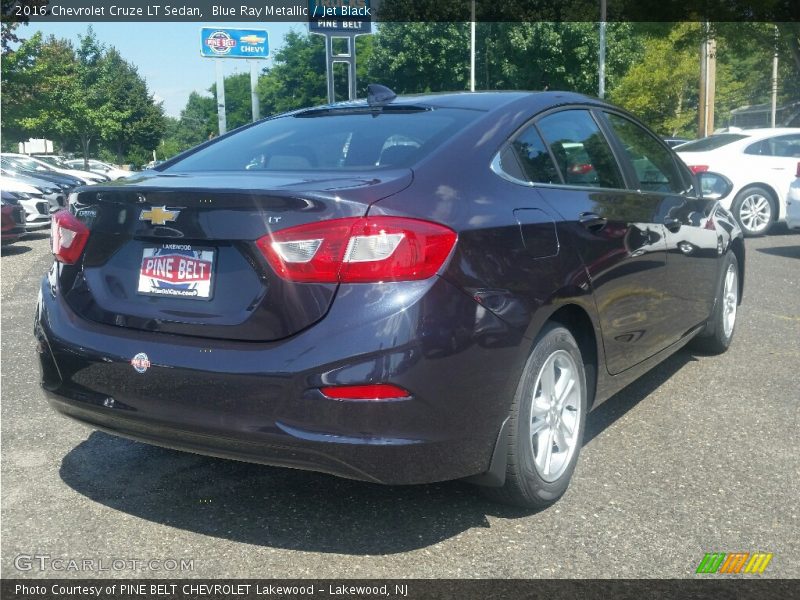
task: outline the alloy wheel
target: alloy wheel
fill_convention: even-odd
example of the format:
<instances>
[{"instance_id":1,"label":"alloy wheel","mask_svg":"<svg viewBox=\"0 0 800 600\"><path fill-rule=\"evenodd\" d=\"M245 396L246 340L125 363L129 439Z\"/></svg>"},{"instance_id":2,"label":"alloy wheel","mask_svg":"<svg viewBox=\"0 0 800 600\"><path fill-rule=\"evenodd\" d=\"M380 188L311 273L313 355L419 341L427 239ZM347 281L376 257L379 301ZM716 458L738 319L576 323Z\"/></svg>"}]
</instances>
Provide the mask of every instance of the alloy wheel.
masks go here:
<instances>
[{"instance_id":1,"label":"alloy wheel","mask_svg":"<svg viewBox=\"0 0 800 600\"><path fill-rule=\"evenodd\" d=\"M728 339L732 334L735 323L738 300L738 287L736 267L732 264L728 268L725 277L723 296L722 317L724 334Z\"/></svg>"},{"instance_id":2,"label":"alloy wheel","mask_svg":"<svg viewBox=\"0 0 800 600\"><path fill-rule=\"evenodd\" d=\"M744 198L739 209L739 219L743 227L751 233L759 233L765 230L768 226L770 222L772 214L772 207L768 198L759 193L752 193Z\"/></svg>"},{"instance_id":3,"label":"alloy wheel","mask_svg":"<svg viewBox=\"0 0 800 600\"><path fill-rule=\"evenodd\" d=\"M557 350L549 356L538 374L532 401L530 432L530 442L536 470L542 479L549 482L556 481L568 467L578 444L582 390L578 367L571 354L563 350Z\"/></svg>"}]
</instances>

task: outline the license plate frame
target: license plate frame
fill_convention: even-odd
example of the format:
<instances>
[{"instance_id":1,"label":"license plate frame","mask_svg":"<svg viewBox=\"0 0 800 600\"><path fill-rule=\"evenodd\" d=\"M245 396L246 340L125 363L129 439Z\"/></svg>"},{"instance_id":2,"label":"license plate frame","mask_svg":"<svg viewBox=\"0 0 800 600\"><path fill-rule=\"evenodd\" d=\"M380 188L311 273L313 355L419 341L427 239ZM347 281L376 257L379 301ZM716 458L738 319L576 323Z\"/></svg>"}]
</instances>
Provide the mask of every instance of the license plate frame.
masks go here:
<instances>
[{"instance_id":1,"label":"license plate frame","mask_svg":"<svg viewBox=\"0 0 800 600\"><path fill-rule=\"evenodd\" d=\"M180 244L172 243L154 244L143 244L138 272L137 295L166 298L209 301L213 299L217 264L217 252L215 248L191 244Z\"/></svg>"}]
</instances>

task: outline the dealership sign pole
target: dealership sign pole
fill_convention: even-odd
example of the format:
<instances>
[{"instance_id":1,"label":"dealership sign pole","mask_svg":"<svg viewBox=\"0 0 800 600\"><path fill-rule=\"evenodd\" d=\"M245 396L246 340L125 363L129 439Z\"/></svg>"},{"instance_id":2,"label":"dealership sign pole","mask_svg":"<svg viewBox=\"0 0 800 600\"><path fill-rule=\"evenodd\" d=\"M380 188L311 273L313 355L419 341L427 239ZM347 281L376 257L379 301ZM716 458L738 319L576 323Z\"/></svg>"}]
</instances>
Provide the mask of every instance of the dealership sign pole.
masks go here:
<instances>
[{"instance_id":1,"label":"dealership sign pole","mask_svg":"<svg viewBox=\"0 0 800 600\"><path fill-rule=\"evenodd\" d=\"M268 32L263 30L220 28L201 28L201 56L215 59L217 103L219 130L220 135L227 132L225 103L224 80L221 58L266 59L269 55ZM259 116L258 96L256 91L257 77L255 63L250 62L250 68L251 96L253 120L257 120Z\"/></svg>"},{"instance_id":2,"label":"dealership sign pole","mask_svg":"<svg viewBox=\"0 0 800 600\"><path fill-rule=\"evenodd\" d=\"M335 99L334 70L334 63L346 63L348 67L348 100L356 100L356 54L355 41L357 36L372 33L370 0L309 0L309 32L325 36L326 60L327 88L328 102L333 103ZM334 54L333 39L345 39L347 43L347 52Z\"/></svg>"}]
</instances>

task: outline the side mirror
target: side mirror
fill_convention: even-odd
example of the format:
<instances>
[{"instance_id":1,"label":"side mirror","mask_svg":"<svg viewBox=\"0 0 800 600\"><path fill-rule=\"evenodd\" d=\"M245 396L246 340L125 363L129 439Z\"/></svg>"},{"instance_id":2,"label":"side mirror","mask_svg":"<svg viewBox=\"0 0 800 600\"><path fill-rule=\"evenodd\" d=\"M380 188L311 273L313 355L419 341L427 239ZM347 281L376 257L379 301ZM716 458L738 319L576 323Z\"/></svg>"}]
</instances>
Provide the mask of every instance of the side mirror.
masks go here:
<instances>
[{"instance_id":1,"label":"side mirror","mask_svg":"<svg viewBox=\"0 0 800 600\"><path fill-rule=\"evenodd\" d=\"M728 196L733 188L733 184L726 176L714 172L706 171L697 174L699 184L699 188L702 198L712 200L720 200Z\"/></svg>"}]
</instances>

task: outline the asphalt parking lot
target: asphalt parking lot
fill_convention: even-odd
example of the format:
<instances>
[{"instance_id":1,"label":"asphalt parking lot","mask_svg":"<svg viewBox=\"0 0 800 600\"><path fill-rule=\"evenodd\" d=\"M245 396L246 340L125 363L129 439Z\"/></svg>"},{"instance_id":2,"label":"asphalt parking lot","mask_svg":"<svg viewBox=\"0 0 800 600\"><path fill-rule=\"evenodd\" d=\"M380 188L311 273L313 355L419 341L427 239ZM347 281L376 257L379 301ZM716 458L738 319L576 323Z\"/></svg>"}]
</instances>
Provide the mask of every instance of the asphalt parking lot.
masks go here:
<instances>
[{"instance_id":1,"label":"asphalt parking lot","mask_svg":"<svg viewBox=\"0 0 800 600\"><path fill-rule=\"evenodd\" d=\"M706 552L764 551L775 554L763 577L800 577L800 455L797 438L800 410L800 235L782 229L767 237L747 241L747 280L733 348L724 356L706 357L682 351L590 414L585 444L571 487L559 503L534 515L492 504L463 482L409 487L384 487L321 475L214 459L157 448L96 432L54 414L40 395L32 332L33 312L39 281L50 262L47 234L35 234L2 252L2 577L180 576L293 578L298 577L691 577ZM100 572L55 570L51 559L88 560L96 567L117 560L140 560L136 567ZM164 570L180 559L192 560L192 571ZM19 556L49 556L43 571L39 560L19 560ZM150 560L161 570L144 570Z\"/></svg>"}]
</instances>

